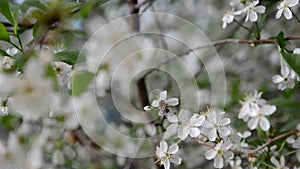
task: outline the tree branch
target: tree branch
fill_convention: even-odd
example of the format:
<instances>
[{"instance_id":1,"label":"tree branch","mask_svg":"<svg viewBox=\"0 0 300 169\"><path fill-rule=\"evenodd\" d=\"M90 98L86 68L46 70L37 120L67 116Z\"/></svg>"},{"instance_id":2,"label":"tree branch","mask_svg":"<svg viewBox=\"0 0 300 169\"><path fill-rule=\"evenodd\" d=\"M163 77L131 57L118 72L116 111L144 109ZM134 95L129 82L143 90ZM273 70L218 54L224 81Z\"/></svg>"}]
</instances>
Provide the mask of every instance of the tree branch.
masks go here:
<instances>
[{"instance_id":1,"label":"tree branch","mask_svg":"<svg viewBox=\"0 0 300 169\"><path fill-rule=\"evenodd\" d=\"M254 154L255 154L271 144L272 143L276 141L293 135L296 135L300 132L296 129L293 130L282 134L281 134L275 137L270 139L266 142L260 146L255 149L246 151L246 150L244 151L233 149L228 150L236 154L240 154L248 156L254 156ZM200 144L206 146L206 147L215 148L216 145L214 143L210 143L203 140L202 138L193 137L191 138Z\"/></svg>"}]
</instances>

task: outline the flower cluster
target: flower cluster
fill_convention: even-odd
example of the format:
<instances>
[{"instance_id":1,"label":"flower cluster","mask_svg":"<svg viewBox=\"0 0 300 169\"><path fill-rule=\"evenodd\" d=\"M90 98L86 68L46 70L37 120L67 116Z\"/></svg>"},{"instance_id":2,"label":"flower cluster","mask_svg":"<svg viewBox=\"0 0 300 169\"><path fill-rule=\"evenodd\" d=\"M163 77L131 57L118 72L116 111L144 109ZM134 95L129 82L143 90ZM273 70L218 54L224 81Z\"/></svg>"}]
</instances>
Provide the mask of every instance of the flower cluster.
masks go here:
<instances>
[{"instance_id":1,"label":"flower cluster","mask_svg":"<svg viewBox=\"0 0 300 169\"><path fill-rule=\"evenodd\" d=\"M257 0L253 0L247 1L240 1L241 4L238 4L243 6L243 8L239 10L235 10L234 5L233 3L230 3L231 9L225 13L222 19L223 24L222 28L226 28L228 23L229 25L234 20L236 16L243 15L241 14L246 13L246 17L245 19L246 23L249 19L252 22L257 22L258 20L258 14L264 14L266 10L266 7L262 5L259 5L261 1ZM293 13L290 8L297 6L299 2L299 0L282 0L277 6L278 11L277 12L275 18L278 19L284 14L285 18L288 20L292 18L293 17Z\"/></svg>"},{"instance_id":2,"label":"flower cluster","mask_svg":"<svg viewBox=\"0 0 300 169\"><path fill-rule=\"evenodd\" d=\"M239 113L238 117L239 119L243 119L243 121L247 122L249 129L252 130L256 129L259 126L264 131L268 131L270 128L270 123L267 118L266 116L268 116L272 114L276 111L276 106L271 105L267 104L265 100L261 98L262 93L258 93L255 90L254 94L248 93L245 96L243 101L241 101L242 107Z\"/></svg>"},{"instance_id":3,"label":"flower cluster","mask_svg":"<svg viewBox=\"0 0 300 169\"><path fill-rule=\"evenodd\" d=\"M186 142L189 138L203 145L208 147L208 148L204 155L207 160L214 160L213 164L215 168L223 168L229 165L233 168L242 168L242 158L246 156L239 156L244 154L248 155L250 147L246 140L253 134L250 131L238 132L233 129L230 125L231 119L223 116L227 113L208 109L207 112L197 113L192 114L191 112L185 109L181 109L178 114L172 110L162 116L162 119L168 119L168 125L164 134L164 139L156 149L156 158L159 165L163 165L165 169L169 169L172 161L176 166L180 164L182 159L175 154L179 151L178 143ZM262 131L267 132L270 128L271 125L267 117L273 114L276 110L276 106L268 104L265 99L261 98L262 94L256 91L253 93L247 93L243 100L241 101L242 107L237 117L248 123L249 130L254 130L259 126ZM277 153L272 153L275 155L269 161L277 167L282 168L286 167L284 163L284 158L281 158L279 163L275 157ZM292 136L287 141L294 146L292 148L299 149L299 137ZM166 139L178 138L180 142L172 144L169 148ZM262 154L266 151L273 151L273 147L269 150L265 148L263 149L255 150L255 153ZM253 164L254 164L256 160L250 156L248 160ZM162 91L160 95L167 95L166 91ZM167 98L164 96L162 100Z\"/></svg>"}]
</instances>

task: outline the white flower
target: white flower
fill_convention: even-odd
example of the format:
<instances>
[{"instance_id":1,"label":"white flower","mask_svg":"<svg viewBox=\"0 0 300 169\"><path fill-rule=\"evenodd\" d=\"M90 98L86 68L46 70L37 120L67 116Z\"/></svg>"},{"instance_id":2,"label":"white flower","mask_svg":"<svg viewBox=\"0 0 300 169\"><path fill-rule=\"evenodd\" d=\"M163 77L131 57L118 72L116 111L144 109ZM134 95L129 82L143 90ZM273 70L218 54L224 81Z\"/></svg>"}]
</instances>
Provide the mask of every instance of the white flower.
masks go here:
<instances>
[{"instance_id":1,"label":"white flower","mask_svg":"<svg viewBox=\"0 0 300 169\"><path fill-rule=\"evenodd\" d=\"M181 109L179 112L178 117L176 114L170 113L167 116L167 120L171 123L167 128L165 133L164 134L164 138L167 138L173 135L177 132L178 132L178 137L183 140L184 135L183 131L183 127L187 122L190 117L190 112L184 109Z\"/></svg>"},{"instance_id":2,"label":"white flower","mask_svg":"<svg viewBox=\"0 0 300 169\"><path fill-rule=\"evenodd\" d=\"M167 91L165 91L167 90L163 91L159 94L159 98L155 100L153 100L151 104L153 108L154 107L158 107L159 111L159 115L162 116L164 116L166 113L166 108L170 106L175 106L179 104L178 98L173 98L167 99Z\"/></svg>"},{"instance_id":3,"label":"white flower","mask_svg":"<svg viewBox=\"0 0 300 169\"><path fill-rule=\"evenodd\" d=\"M190 119L188 124L184 125L182 134L180 138L182 140L187 139L185 138L189 135L192 137L198 137L200 134L200 129L197 127L199 127L203 124L205 120L205 116L204 115L194 114L193 115Z\"/></svg>"},{"instance_id":4,"label":"white flower","mask_svg":"<svg viewBox=\"0 0 300 169\"><path fill-rule=\"evenodd\" d=\"M253 1L253 2L248 4L244 10L248 12L247 13L245 21L247 22L250 17L250 21L252 22L256 22L258 20L258 16L257 13L261 14L265 13L265 7L261 5L257 6L259 4L259 0L255 0L257 1Z\"/></svg>"},{"instance_id":5,"label":"white flower","mask_svg":"<svg viewBox=\"0 0 300 169\"><path fill-rule=\"evenodd\" d=\"M49 115L49 110L50 112L51 107L55 107L58 102L58 98L53 89L53 86L51 80L43 77L44 69L43 65L39 62L35 60L30 60L27 64L23 75L21 79L17 79L15 84L12 84L14 91L8 102L8 107L15 111L23 116L23 118L31 120L35 120L42 116Z\"/></svg>"},{"instance_id":6,"label":"white flower","mask_svg":"<svg viewBox=\"0 0 300 169\"><path fill-rule=\"evenodd\" d=\"M242 161L239 157L237 157L233 160L229 160L229 164L232 169L242 169L241 165Z\"/></svg>"},{"instance_id":7,"label":"white flower","mask_svg":"<svg viewBox=\"0 0 300 169\"><path fill-rule=\"evenodd\" d=\"M290 168L286 167L285 162L285 158L282 156L281 155L280 162L273 156L271 157L271 161L276 167L276 169L288 169Z\"/></svg>"},{"instance_id":8,"label":"white flower","mask_svg":"<svg viewBox=\"0 0 300 169\"><path fill-rule=\"evenodd\" d=\"M270 127L270 123L266 117L264 117L273 114L276 110L276 106L266 105L265 105L260 108L259 112L255 113L256 114L251 115L251 119L247 122L249 128L252 130L256 129L259 123L260 128L264 131L268 131Z\"/></svg>"},{"instance_id":9,"label":"white flower","mask_svg":"<svg viewBox=\"0 0 300 169\"><path fill-rule=\"evenodd\" d=\"M299 0L283 0L277 7L278 10L276 14L276 19L278 19L282 16L282 12L287 20L288 20L292 18L292 12L290 8L296 6L299 2Z\"/></svg>"},{"instance_id":10,"label":"white flower","mask_svg":"<svg viewBox=\"0 0 300 169\"><path fill-rule=\"evenodd\" d=\"M179 156L175 155L178 152L179 148L177 144L176 143L172 144L169 148L167 142L164 140L162 140L159 147L156 147L156 153L157 161L160 165L164 165L164 168L166 169L170 169L170 162L171 162L177 165L181 164L182 159Z\"/></svg>"},{"instance_id":11,"label":"white flower","mask_svg":"<svg viewBox=\"0 0 300 169\"><path fill-rule=\"evenodd\" d=\"M254 94L248 93L247 92L244 98L242 102L241 100L240 102L242 105L242 107L238 115L239 120L240 119L243 119L244 122L248 121L250 115L253 114L254 114L259 111L259 106L264 105L266 102L267 101L261 98L262 92L258 93L255 89Z\"/></svg>"},{"instance_id":12,"label":"white flower","mask_svg":"<svg viewBox=\"0 0 300 169\"><path fill-rule=\"evenodd\" d=\"M293 52L293 54L297 54L300 55L300 48L295 48Z\"/></svg>"},{"instance_id":13,"label":"white flower","mask_svg":"<svg viewBox=\"0 0 300 169\"><path fill-rule=\"evenodd\" d=\"M230 131L231 131L229 127L227 126L230 124L231 120L228 118L222 118L223 114L225 114L225 112L216 113L215 111L210 111L207 117L207 119L204 125L204 128L208 129L208 137L210 141L215 141L219 134L222 137L227 137L229 134L230 136Z\"/></svg>"},{"instance_id":14,"label":"white flower","mask_svg":"<svg viewBox=\"0 0 300 169\"><path fill-rule=\"evenodd\" d=\"M205 154L206 159L209 160L214 159L214 167L217 168L222 168L224 167L224 163L228 160L233 159L234 155L231 151L227 151L231 148L231 143L229 142L224 142L226 143L220 142L212 149L208 150Z\"/></svg>"},{"instance_id":15,"label":"white flower","mask_svg":"<svg viewBox=\"0 0 300 169\"><path fill-rule=\"evenodd\" d=\"M235 10L232 3L229 5L233 8L230 10L226 11L223 17L222 18L222 23L223 21L222 27L224 30L227 26L227 24L229 24L233 22L234 18L235 15L239 15L242 13L238 11L235 11Z\"/></svg>"},{"instance_id":16,"label":"white flower","mask_svg":"<svg viewBox=\"0 0 300 169\"><path fill-rule=\"evenodd\" d=\"M274 83L278 83L278 89L283 90L287 88L292 88L290 89L294 88L295 85L294 80L296 75L295 72L290 71L290 68L287 66L283 66L281 69L281 75L276 75L272 77L272 79Z\"/></svg>"}]
</instances>

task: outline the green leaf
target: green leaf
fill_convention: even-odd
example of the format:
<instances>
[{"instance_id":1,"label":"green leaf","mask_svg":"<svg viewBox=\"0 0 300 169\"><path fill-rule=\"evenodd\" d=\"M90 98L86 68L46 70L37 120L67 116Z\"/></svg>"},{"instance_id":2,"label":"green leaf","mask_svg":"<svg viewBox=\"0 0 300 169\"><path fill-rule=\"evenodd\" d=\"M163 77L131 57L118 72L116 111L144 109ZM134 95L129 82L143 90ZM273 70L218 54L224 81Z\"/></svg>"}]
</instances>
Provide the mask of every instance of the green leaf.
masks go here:
<instances>
[{"instance_id":1,"label":"green leaf","mask_svg":"<svg viewBox=\"0 0 300 169\"><path fill-rule=\"evenodd\" d=\"M46 68L45 75L53 80L54 83L53 84L55 85L53 86L55 91L58 91L58 83L56 73L52 66L53 65L48 65Z\"/></svg>"},{"instance_id":2,"label":"green leaf","mask_svg":"<svg viewBox=\"0 0 300 169\"><path fill-rule=\"evenodd\" d=\"M71 65L75 65L77 61L78 62L84 61L83 60L84 58L81 54L80 56L80 52L76 51L62 51L64 52L59 52L55 54L54 60L57 61L59 61L67 63Z\"/></svg>"},{"instance_id":3,"label":"green leaf","mask_svg":"<svg viewBox=\"0 0 300 169\"><path fill-rule=\"evenodd\" d=\"M3 56L7 56L11 57L7 52L1 49L0 50L0 54Z\"/></svg>"},{"instance_id":4,"label":"green leaf","mask_svg":"<svg viewBox=\"0 0 300 169\"><path fill-rule=\"evenodd\" d=\"M92 73L88 71L84 71L82 72L76 72L73 76L72 91L72 95L79 96L84 92L85 92L88 86L92 81L95 75Z\"/></svg>"},{"instance_id":5,"label":"green leaf","mask_svg":"<svg viewBox=\"0 0 300 169\"><path fill-rule=\"evenodd\" d=\"M284 38L284 34L282 31L278 34L277 38L279 45L281 49L284 49L285 43Z\"/></svg>"},{"instance_id":6,"label":"green leaf","mask_svg":"<svg viewBox=\"0 0 300 169\"><path fill-rule=\"evenodd\" d=\"M259 32L260 32L262 28L263 28L267 17L267 13L266 13L262 15L258 21L258 26Z\"/></svg>"},{"instance_id":7,"label":"green leaf","mask_svg":"<svg viewBox=\"0 0 300 169\"><path fill-rule=\"evenodd\" d=\"M293 101L289 99L283 98L276 98L271 100L268 102L272 105L274 105L278 107L291 107L300 108L300 104L297 102Z\"/></svg>"},{"instance_id":8,"label":"green leaf","mask_svg":"<svg viewBox=\"0 0 300 169\"><path fill-rule=\"evenodd\" d=\"M12 25L15 25L15 22L13 17L11 13L10 3L9 0L0 0L0 11Z\"/></svg>"},{"instance_id":9,"label":"green leaf","mask_svg":"<svg viewBox=\"0 0 300 169\"><path fill-rule=\"evenodd\" d=\"M300 55L291 53L292 52L288 52L282 48L281 49L281 53L284 59L293 70L299 75L300 75Z\"/></svg>"},{"instance_id":10,"label":"green leaf","mask_svg":"<svg viewBox=\"0 0 300 169\"><path fill-rule=\"evenodd\" d=\"M90 0L90 2L85 3L82 7L80 11L81 14L83 18L86 18L84 19L88 18L89 15L92 9L93 5L93 4Z\"/></svg>"},{"instance_id":11,"label":"green leaf","mask_svg":"<svg viewBox=\"0 0 300 169\"><path fill-rule=\"evenodd\" d=\"M10 38L8 33L5 27L1 22L0 25L0 40L7 41L5 42L10 42Z\"/></svg>"}]
</instances>

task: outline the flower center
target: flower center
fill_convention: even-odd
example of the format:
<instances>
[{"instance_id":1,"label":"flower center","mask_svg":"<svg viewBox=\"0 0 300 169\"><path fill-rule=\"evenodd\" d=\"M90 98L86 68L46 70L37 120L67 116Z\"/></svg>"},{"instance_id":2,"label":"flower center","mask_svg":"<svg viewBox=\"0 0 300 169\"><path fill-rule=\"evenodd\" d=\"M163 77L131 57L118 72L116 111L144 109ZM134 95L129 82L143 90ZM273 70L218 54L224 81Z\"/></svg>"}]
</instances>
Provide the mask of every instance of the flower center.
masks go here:
<instances>
[{"instance_id":1,"label":"flower center","mask_svg":"<svg viewBox=\"0 0 300 169\"><path fill-rule=\"evenodd\" d=\"M167 158L170 158L170 153L167 152L165 155Z\"/></svg>"},{"instance_id":2,"label":"flower center","mask_svg":"<svg viewBox=\"0 0 300 169\"><path fill-rule=\"evenodd\" d=\"M221 150L217 150L217 154L220 155L224 154L223 153L223 151Z\"/></svg>"}]
</instances>

